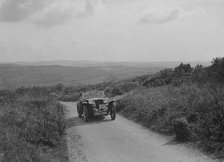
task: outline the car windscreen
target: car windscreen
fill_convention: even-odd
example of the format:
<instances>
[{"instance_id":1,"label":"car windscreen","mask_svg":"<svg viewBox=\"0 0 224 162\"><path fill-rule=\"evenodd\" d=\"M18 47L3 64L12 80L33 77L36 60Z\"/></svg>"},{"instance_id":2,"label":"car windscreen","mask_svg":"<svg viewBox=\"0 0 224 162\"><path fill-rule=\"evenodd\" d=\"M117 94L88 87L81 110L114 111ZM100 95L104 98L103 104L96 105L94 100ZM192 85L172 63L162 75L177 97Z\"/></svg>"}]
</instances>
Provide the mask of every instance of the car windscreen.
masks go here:
<instances>
[{"instance_id":1,"label":"car windscreen","mask_svg":"<svg viewBox=\"0 0 224 162\"><path fill-rule=\"evenodd\" d=\"M104 98L105 96L104 91L92 91L90 92L82 93L82 97L83 99L96 98Z\"/></svg>"}]
</instances>

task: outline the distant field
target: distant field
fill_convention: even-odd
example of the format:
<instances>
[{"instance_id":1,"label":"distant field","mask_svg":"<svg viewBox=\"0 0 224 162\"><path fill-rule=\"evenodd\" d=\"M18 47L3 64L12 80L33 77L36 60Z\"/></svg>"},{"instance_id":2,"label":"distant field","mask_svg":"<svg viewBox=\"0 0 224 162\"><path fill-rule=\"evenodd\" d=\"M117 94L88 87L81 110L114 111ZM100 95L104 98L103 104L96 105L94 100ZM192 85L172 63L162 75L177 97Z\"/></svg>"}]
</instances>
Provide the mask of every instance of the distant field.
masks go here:
<instances>
[{"instance_id":1,"label":"distant field","mask_svg":"<svg viewBox=\"0 0 224 162\"><path fill-rule=\"evenodd\" d=\"M86 60L82 61L64 60L57 60L53 61L48 61L30 62L14 62L13 64L21 65L40 66L45 66L58 65L63 66L82 67L97 67L114 66L139 67L162 68L173 68L180 64L182 62L180 61L175 61L163 62L159 61L151 62L113 62L87 61ZM193 61L189 62L183 62L185 63L189 63L193 66L200 64L204 66L208 66L212 63L209 62Z\"/></svg>"},{"instance_id":2,"label":"distant field","mask_svg":"<svg viewBox=\"0 0 224 162\"><path fill-rule=\"evenodd\" d=\"M172 68L180 64L177 62L107 62L85 61L67 61L60 60L56 61L29 62L20 62L0 64L0 89L4 88L8 88L13 89L22 86L33 86L54 85L58 83L62 83L66 85L71 85L75 86L78 85L93 84L105 81L114 81L131 77L138 76L145 74L149 74L157 72L165 68ZM205 66L210 64L206 62L191 62L192 67L193 66L199 63Z\"/></svg>"},{"instance_id":3,"label":"distant field","mask_svg":"<svg viewBox=\"0 0 224 162\"><path fill-rule=\"evenodd\" d=\"M0 88L8 88L13 89L22 86L37 86L50 85L54 85L58 83L62 83L66 85L74 85L93 84L98 83L104 81L118 80L144 74L148 74L156 72L163 68L157 67L140 67L118 66L108 66L86 67L82 67L60 66L56 65L48 66L39 66L17 65L0 65Z\"/></svg>"}]
</instances>

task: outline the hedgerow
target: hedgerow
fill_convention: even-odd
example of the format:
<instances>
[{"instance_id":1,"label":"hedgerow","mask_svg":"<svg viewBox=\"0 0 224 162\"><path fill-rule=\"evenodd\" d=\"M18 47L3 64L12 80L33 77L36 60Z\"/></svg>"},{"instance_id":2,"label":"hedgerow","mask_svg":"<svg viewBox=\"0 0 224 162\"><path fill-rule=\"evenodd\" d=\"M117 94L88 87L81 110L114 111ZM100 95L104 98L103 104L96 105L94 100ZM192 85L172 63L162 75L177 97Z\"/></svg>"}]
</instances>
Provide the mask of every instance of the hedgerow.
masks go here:
<instances>
[{"instance_id":1,"label":"hedgerow","mask_svg":"<svg viewBox=\"0 0 224 162\"><path fill-rule=\"evenodd\" d=\"M224 87L220 85L221 86L206 85L200 86L196 84L184 84L179 87L169 86L145 88L136 90L118 101L118 111L125 116L144 123L144 125L150 127L154 130L159 132L176 135L177 140L186 141L192 141L197 143L208 152L223 154L224 152Z\"/></svg>"},{"instance_id":2,"label":"hedgerow","mask_svg":"<svg viewBox=\"0 0 224 162\"><path fill-rule=\"evenodd\" d=\"M0 112L0 128L1 126L0 135L0 152L2 152L4 156L4 161L50 161L50 155L48 154L49 150L50 150L60 144L65 129L64 120L64 112L63 108L55 98L51 95L47 89L43 88L33 87L35 88L22 88L18 89L14 92L5 91L1 91Z\"/></svg>"}]
</instances>

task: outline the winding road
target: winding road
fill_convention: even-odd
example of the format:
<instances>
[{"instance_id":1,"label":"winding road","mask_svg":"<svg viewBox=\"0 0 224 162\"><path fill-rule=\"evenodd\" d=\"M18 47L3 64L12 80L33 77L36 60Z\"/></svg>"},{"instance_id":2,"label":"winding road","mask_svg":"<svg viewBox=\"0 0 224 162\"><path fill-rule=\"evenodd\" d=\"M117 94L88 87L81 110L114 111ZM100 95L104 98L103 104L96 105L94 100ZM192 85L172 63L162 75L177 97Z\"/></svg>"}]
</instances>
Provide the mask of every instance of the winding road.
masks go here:
<instances>
[{"instance_id":1,"label":"winding road","mask_svg":"<svg viewBox=\"0 0 224 162\"><path fill-rule=\"evenodd\" d=\"M174 143L172 137L163 136L159 134L153 132L145 128L138 124L118 115L115 121L111 121L109 116L103 119L101 118L91 119L90 122L84 122L82 118L79 118L76 109L76 103L66 102L61 102L66 108L66 121L67 127L66 131L67 137L67 144L69 155L69 161L72 162L211 162L215 161L204 155L195 149L189 148L182 144Z\"/></svg>"}]
</instances>

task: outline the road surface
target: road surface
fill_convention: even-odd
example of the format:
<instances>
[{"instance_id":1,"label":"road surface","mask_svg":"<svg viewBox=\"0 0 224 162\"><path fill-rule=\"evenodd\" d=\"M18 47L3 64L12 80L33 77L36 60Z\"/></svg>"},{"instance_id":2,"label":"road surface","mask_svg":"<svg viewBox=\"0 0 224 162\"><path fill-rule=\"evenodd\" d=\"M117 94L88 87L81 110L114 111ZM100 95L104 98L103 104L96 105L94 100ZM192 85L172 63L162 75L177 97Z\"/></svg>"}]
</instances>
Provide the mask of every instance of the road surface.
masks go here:
<instances>
[{"instance_id":1,"label":"road surface","mask_svg":"<svg viewBox=\"0 0 224 162\"><path fill-rule=\"evenodd\" d=\"M76 111L76 103L69 103L61 102L65 106L67 110L66 114L67 134L67 145L69 153L69 158L70 162L211 162L215 160L213 160L194 149L188 148L184 145L173 142L171 137L167 137L153 132L145 128L138 124L118 115L115 121L111 121L109 116L102 119L93 119L88 122L84 122L82 118L78 118L78 115Z\"/></svg>"}]
</instances>

